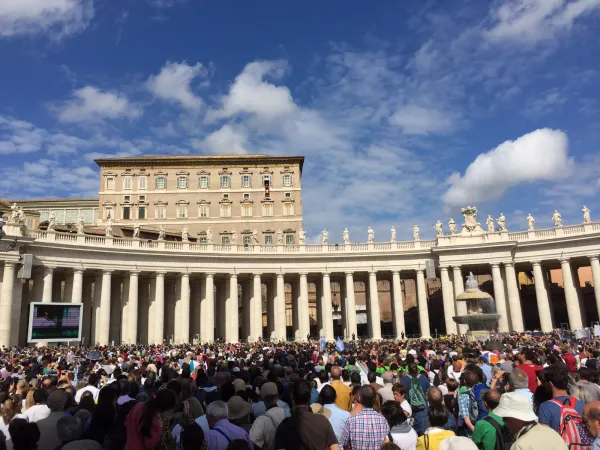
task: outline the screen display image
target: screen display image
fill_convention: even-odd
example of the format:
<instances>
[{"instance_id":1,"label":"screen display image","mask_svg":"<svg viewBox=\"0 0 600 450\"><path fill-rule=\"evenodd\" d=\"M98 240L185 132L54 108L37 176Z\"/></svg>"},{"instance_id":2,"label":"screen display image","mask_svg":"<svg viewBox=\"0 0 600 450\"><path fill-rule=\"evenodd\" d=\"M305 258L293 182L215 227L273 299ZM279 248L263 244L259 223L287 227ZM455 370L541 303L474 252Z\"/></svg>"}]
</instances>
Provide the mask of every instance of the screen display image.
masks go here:
<instances>
[{"instance_id":1,"label":"screen display image","mask_svg":"<svg viewBox=\"0 0 600 450\"><path fill-rule=\"evenodd\" d=\"M82 305L53 303L33 303L31 306L30 317L29 342L44 341L52 341L59 342L80 340L81 317Z\"/></svg>"}]
</instances>

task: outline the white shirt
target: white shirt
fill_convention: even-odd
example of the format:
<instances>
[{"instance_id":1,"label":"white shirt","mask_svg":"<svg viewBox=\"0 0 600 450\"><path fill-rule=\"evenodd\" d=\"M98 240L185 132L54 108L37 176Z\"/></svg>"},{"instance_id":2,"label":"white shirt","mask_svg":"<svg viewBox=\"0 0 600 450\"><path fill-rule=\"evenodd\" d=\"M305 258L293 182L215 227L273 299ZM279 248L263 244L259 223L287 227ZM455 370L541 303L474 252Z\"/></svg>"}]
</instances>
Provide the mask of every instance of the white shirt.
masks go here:
<instances>
[{"instance_id":1,"label":"white shirt","mask_svg":"<svg viewBox=\"0 0 600 450\"><path fill-rule=\"evenodd\" d=\"M418 436L415 430L413 428L410 432L406 433L391 433L392 439L394 444L398 446L402 450L416 450Z\"/></svg>"},{"instance_id":2,"label":"white shirt","mask_svg":"<svg viewBox=\"0 0 600 450\"><path fill-rule=\"evenodd\" d=\"M25 411L24 414L28 416L31 422L36 422L46 418L50 415L50 409L44 404L39 405L34 405Z\"/></svg>"},{"instance_id":3,"label":"white shirt","mask_svg":"<svg viewBox=\"0 0 600 450\"><path fill-rule=\"evenodd\" d=\"M92 392L93 396L94 402L97 402L98 396L100 391L101 390L97 388L89 385L77 391L75 395L75 400L78 404L80 402L82 394L88 391Z\"/></svg>"},{"instance_id":4,"label":"white shirt","mask_svg":"<svg viewBox=\"0 0 600 450\"><path fill-rule=\"evenodd\" d=\"M408 413L408 417L411 417L412 415L412 408L407 400L405 399L400 405L403 410Z\"/></svg>"}]
</instances>

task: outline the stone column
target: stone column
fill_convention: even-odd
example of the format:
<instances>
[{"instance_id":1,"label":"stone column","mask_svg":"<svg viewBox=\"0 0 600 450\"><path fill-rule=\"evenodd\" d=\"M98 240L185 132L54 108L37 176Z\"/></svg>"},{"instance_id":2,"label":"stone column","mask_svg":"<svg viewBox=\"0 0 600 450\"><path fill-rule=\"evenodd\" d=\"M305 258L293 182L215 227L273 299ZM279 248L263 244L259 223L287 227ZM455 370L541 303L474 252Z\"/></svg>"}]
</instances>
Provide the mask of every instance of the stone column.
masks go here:
<instances>
[{"instance_id":1,"label":"stone column","mask_svg":"<svg viewBox=\"0 0 600 450\"><path fill-rule=\"evenodd\" d=\"M351 339L353 335L357 335L356 303L355 300L354 281L352 272L346 272L345 274L346 280L345 285L346 293L345 291L346 304L344 310L345 310L347 327L346 328L347 332L346 339Z\"/></svg>"},{"instance_id":2,"label":"stone column","mask_svg":"<svg viewBox=\"0 0 600 450\"><path fill-rule=\"evenodd\" d=\"M277 339L282 340L286 340L286 322L285 299L285 294L284 275L280 273L281 274L277 274L276 288L275 305L275 334Z\"/></svg>"},{"instance_id":3,"label":"stone column","mask_svg":"<svg viewBox=\"0 0 600 450\"><path fill-rule=\"evenodd\" d=\"M419 315L419 320L421 335L422 338L430 338L430 330L428 308L428 300L427 296L425 278L423 269L416 269L417 289L417 296Z\"/></svg>"},{"instance_id":4,"label":"stone column","mask_svg":"<svg viewBox=\"0 0 600 450\"><path fill-rule=\"evenodd\" d=\"M226 341L233 343L238 342L239 338L239 309L238 286L238 281L237 274L230 274L229 281L229 295L227 299L226 312L227 310L226 323Z\"/></svg>"},{"instance_id":5,"label":"stone column","mask_svg":"<svg viewBox=\"0 0 600 450\"><path fill-rule=\"evenodd\" d=\"M15 284L15 275L16 263L8 261L4 263L4 267L2 285L0 300L0 347L5 346L9 347L11 344L10 340L11 338L12 322L13 295Z\"/></svg>"},{"instance_id":6,"label":"stone column","mask_svg":"<svg viewBox=\"0 0 600 450\"><path fill-rule=\"evenodd\" d=\"M510 310L512 327L515 331L520 332L524 331L523 319L519 293L518 282L513 263L505 263L506 280L508 299Z\"/></svg>"},{"instance_id":7,"label":"stone column","mask_svg":"<svg viewBox=\"0 0 600 450\"><path fill-rule=\"evenodd\" d=\"M332 302L331 288L330 273L322 273L322 292L323 292L320 312L322 316L323 330L323 335L330 341L336 339L333 335L333 325Z\"/></svg>"},{"instance_id":8,"label":"stone column","mask_svg":"<svg viewBox=\"0 0 600 450\"><path fill-rule=\"evenodd\" d=\"M368 305L370 314L369 317L369 330L373 340L377 340L381 339L381 327L380 310L378 294L377 279L377 273L373 271L369 273L369 305Z\"/></svg>"},{"instance_id":9,"label":"stone column","mask_svg":"<svg viewBox=\"0 0 600 450\"><path fill-rule=\"evenodd\" d=\"M189 334L190 336L190 279L188 273L183 273L181 276L181 306L179 312L180 316L179 323L181 330L179 335L182 343L189 343L190 341Z\"/></svg>"},{"instance_id":10,"label":"stone column","mask_svg":"<svg viewBox=\"0 0 600 450\"><path fill-rule=\"evenodd\" d=\"M597 310L600 316L600 262L598 256L590 256L590 262L592 273L594 291Z\"/></svg>"},{"instance_id":11,"label":"stone column","mask_svg":"<svg viewBox=\"0 0 600 450\"><path fill-rule=\"evenodd\" d=\"M541 329L544 332L549 332L553 330L552 318L548 295L546 289L545 282L541 265L539 261L534 261L532 262L536 296Z\"/></svg>"},{"instance_id":12,"label":"stone column","mask_svg":"<svg viewBox=\"0 0 600 450\"><path fill-rule=\"evenodd\" d=\"M292 327L294 335L294 339L297 341L304 340L307 336L302 337L301 332L301 327L300 320L301 315L300 311L301 305L300 292L299 283L299 279L295 278L290 282L291 290L292 312Z\"/></svg>"},{"instance_id":13,"label":"stone column","mask_svg":"<svg viewBox=\"0 0 600 450\"><path fill-rule=\"evenodd\" d=\"M316 307L316 315L317 329L319 336L319 340L323 336L325 332L324 327L322 310L323 296L322 279L315 279L315 285Z\"/></svg>"},{"instance_id":14,"label":"stone column","mask_svg":"<svg viewBox=\"0 0 600 450\"><path fill-rule=\"evenodd\" d=\"M121 328L120 324L121 318L122 296L122 279L119 277L112 277L111 284L111 297L110 320L109 343L120 344L121 336Z\"/></svg>"},{"instance_id":15,"label":"stone column","mask_svg":"<svg viewBox=\"0 0 600 450\"><path fill-rule=\"evenodd\" d=\"M398 337L405 332L404 309L404 301L402 291L400 275L399 271L392 271L392 289L393 299L392 303L394 332L395 336Z\"/></svg>"},{"instance_id":16,"label":"stone column","mask_svg":"<svg viewBox=\"0 0 600 450\"><path fill-rule=\"evenodd\" d=\"M77 304L81 304L83 301L83 269L74 269L73 273L73 277L71 299L71 303Z\"/></svg>"},{"instance_id":17,"label":"stone column","mask_svg":"<svg viewBox=\"0 0 600 450\"><path fill-rule=\"evenodd\" d=\"M210 273L207 273L203 285L202 292L203 296L201 303L201 328L202 342L213 342L215 334L215 323L214 310L215 306L214 291L214 274Z\"/></svg>"},{"instance_id":18,"label":"stone column","mask_svg":"<svg viewBox=\"0 0 600 450\"><path fill-rule=\"evenodd\" d=\"M249 281L245 280L240 283L242 287L240 305L240 309L242 312L241 334L241 338L246 340L251 341L250 327L250 323L251 309L250 311L251 284Z\"/></svg>"},{"instance_id":19,"label":"stone column","mask_svg":"<svg viewBox=\"0 0 600 450\"><path fill-rule=\"evenodd\" d=\"M95 345L99 342L100 335L99 331L100 319L100 311L103 276L101 273L95 276L94 283L93 303L92 314L92 326L90 336L91 343ZM45 288L45 282L44 285Z\"/></svg>"},{"instance_id":20,"label":"stone column","mask_svg":"<svg viewBox=\"0 0 600 450\"><path fill-rule=\"evenodd\" d=\"M309 305L308 284L307 273L300 273L300 290L298 310L299 311L300 333L300 337L303 341L310 333L310 318Z\"/></svg>"},{"instance_id":21,"label":"stone column","mask_svg":"<svg viewBox=\"0 0 600 450\"><path fill-rule=\"evenodd\" d=\"M449 277L448 267L440 267L441 275L441 282L443 301L444 315L446 331L446 334L456 334L456 324L452 318L455 314L454 307L454 299Z\"/></svg>"},{"instance_id":22,"label":"stone column","mask_svg":"<svg viewBox=\"0 0 600 450\"><path fill-rule=\"evenodd\" d=\"M69 274L65 274L64 291L64 296L62 300L63 302L68 303L73 303L72 298L73 290L74 278L75 274L73 270L73 273Z\"/></svg>"},{"instance_id":23,"label":"stone column","mask_svg":"<svg viewBox=\"0 0 600 450\"><path fill-rule=\"evenodd\" d=\"M15 282L13 292L11 314L12 312L12 316L10 325L9 346L18 345L19 335L19 331L21 316L21 311L23 300L23 291L24 285L20 279Z\"/></svg>"},{"instance_id":24,"label":"stone column","mask_svg":"<svg viewBox=\"0 0 600 450\"><path fill-rule=\"evenodd\" d=\"M155 293L155 298L153 310L154 327L153 332L153 340L155 344L162 344L164 339L165 308L165 276L166 272L157 272L156 274Z\"/></svg>"},{"instance_id":25,"label":"stone column","mask_svg":"<svg viewBox=\"0 0 600 450\"><path fill-rule=\"evenodd\" d=\"M50 267L44 267L44 278L43 293L42 302L47 303L52 302L53 290L53 277L54 269Z\"/></svg>"},{"instance_id":26,"label":"stone column","mask_svg":"<svg viewBox=\"0 0 600 450\"><path fill-rule=\"evenodd\" d=\"M458 315L467 315L467 307L466 302L462 301L456 301L456 299L460 294L464 293L464 280L462 275L462 271L460 266L453 266L453 284L456 310ZM461 335L465 334L468 330L468 325L458 325L458 331Z\"/></svg>"},{"instance_id":27,"label":"stone column","mask_svg":"<svg viewBox=\"0 0 600 450\"><path fill-rule=\"evenodd\" d=\"M262 293L261 274L254 274L253 281L253 287L250 302L250 332L251 340L256 340L260 337L262 339L263 326L262 303Z\"/></svg>"},{"instance_id":28,"label":"stone column","mask_svg":"<svg viewBox=\"0 0 600 450\"><path fill-rule=\"evenodd\" d=\"M104 270L102 274L102 282L100 304L100 310L98 328L98 341L100 345L109 345L110 322L111 314L111 270Z\"/></svg>"},{"instance_id":29,"label":"stone column","mask_svg":"<svg viewBox=\"0 0 600 450\"><path fill-rule=\"evenodd\" d=\"M494 298L497 312L500 316L498 326L498 331L501 332L513 331L509 329L509 324L506 304L504 282L499 264L495 263L491 265L494 291Z\"/></svg>"},{"instance_id":30,"label":"stone column","mask_svg":"<svg viewBox=\"0 0 600 450\"><path fill-rule=\"evenodd\" d=\"M131 271L129 275L128 309L128 330L127 341L132 344L136 344L138 338L137 334L138 322L138 291L139 271Z\"/></svg>"},{"instance_id":31,"label":"stone column","mask_svg":"<svg viewBox=\"0 0 600 450\"><path fill-rule=\"evenodd\" d=\"M122 288L121 313L121 332L120 336L121 340L121 343L129 343L129 321L130 301L129 297L130 287L130 276L123 275ZM133 314L137 314L137 311L134 311Z\"/></svg>"},{"instance_id":32,"label":"stone column","mask_svg":"<svg viewBox=\"0 0 600 450\"><path fill-rule=\"evenodd\" d=\"M83 294L82 298L83 304L82 312L83 316L82 323L82 337L84 345L88 345L92 342L91 327L91 320L93 305L92 284L93 280L89 277L83 279Z\"/></svg>"},{"instance_id":33,"label":"stone column","mask_svg":"<svg viewBox=\"0 0 600 450\"><path fill-rule=\"evenodd\" d=\"M564 286L564 292L565 296L570 329L573 331L583 329L581 313L579 305L579 301L574 283L574 281L571 266L568 258L560 260Z\"/></svg>"}]
</instances>

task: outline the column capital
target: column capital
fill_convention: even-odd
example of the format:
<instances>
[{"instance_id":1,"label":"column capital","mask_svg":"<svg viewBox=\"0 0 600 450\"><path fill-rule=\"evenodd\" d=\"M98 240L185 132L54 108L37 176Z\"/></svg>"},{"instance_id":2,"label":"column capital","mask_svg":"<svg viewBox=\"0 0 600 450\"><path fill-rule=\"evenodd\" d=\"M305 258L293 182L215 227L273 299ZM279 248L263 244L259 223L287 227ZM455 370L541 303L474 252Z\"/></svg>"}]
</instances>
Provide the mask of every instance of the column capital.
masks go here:
<instances>
[{"instance_id":1,"label":"column capital","mask_svg":"<svg viewBox=\"0 0 600 450\"><path fill-rule=\"evenodd\" d=\"M191 275L187 272L182 272L184 273L180 273L180 276L183 278L189 278L190 276Z\"/></svg>"},{"instance_id":2,"label":"column capital","mask_svg":"<svg viewBox=\"0 0 600 450\"><path fill-rule=\"evenodd\" d=\"M345 273L346 277L349 276L353 276L354 272L352 271L346 271Z\"/></svg>"},{"instance_id":3,"label":"column capital","mask_svg":"<svg viewBox=\"0 0 600 450\"><path fill-rule=\"evenodd\" d=\"M111 275L114 270L112 269L103 269L102 272L103 275Z\"/></svg>"},{"instance_id":4,"label":"column capital","mask_svg":"<svg viewBox=\"0 0 600 450\"><path fill-rule=\"evenodd\" d=\"M450 266L446 265L442 266L440 266L440 270L443 271L447 272L449 270Z\"/></svg>"},{"instance_id":5,"label":"column capital","mask_svg":"<svg viewBox=\"0 0 600 450\"><path fill-rule=\"evenodd\" d=\"M597 255L592 255L594 256L589 256L589 260L592 261L597 261L599 260L599 256Z\"/></svg>"},{"instance_id":6,"label":"column capital","mask_svg":"<svg viewBox=\"0 0 600 450\"><path fill-rule=\"evenodd\" d=\"M284 278L285 274L282 273L278 273L277 275L276 273L277 279Z\"/></svg>"},{"instance_id":7,"label":"column capital","mask_svg":"<svg viewBox=\"0 0 600 450\"><path fill-rule=\"evenodd\" d=\"M330 277L330 272L321 272L323 277Z\"/></svg>"},{"instance_id":8,"label":"column capital","mask_svg":"<svg viewBox=\"0 0 600 450\"><path fill-rule=\"evenodd\" d=\"M236 278L239 276L235 273L231 273L229 277L230 277L230 279Z\"/></svg>"},{"instance_id":9,"label":"column capital","mask_svg":"<svg viewBox=\"0 0 600 450\"><path fill-rule=\"evenodd\" d=\"M377 274L378 271L372 270L370 271L368 271L369 276L372 277L370 276L375 276L376 278Z\"/></svg>"},{"instance_id":10,"label":"column capital","mask_svg":"<svg viewBox=\"0 0 600 450\"><path fill-rule=\"evenodd\" d=\"M490 266L493 268L498 268L500 267L500 263L496 263L498 262L494 263L490 263Z\"/></svg>"},{"instance_id":11,"label":"column capital","mask_svg":"<svg viewBox=\"0 0 600 450\"><path fill-rule=\"evenodd\" d=\"M301 277L307 277L308 273L306 272L300 272L297 274Z\"/></svg>"},{"instance_id":12,"label":"column capital","mask_svg":"<svg viewBox=\"0 0 600 450\"><path fill-rule=\"evenodd\" d=\"M128 275L133 276L137 276L142 272L139 270L131 270L127 272L130 274Z\"/></svg>"},{"instance_id":13,"label":"column capital","mask_svg":"<svg viewBox=\"0 0 600 450\"><path fill-rule=\"evenodd\" d=\"M73 270L73 274L83 274L85 270L85 269L78 268L74 268Z\"/></svg>"},{"instance_id":14,"label":"column capital","mask_svg":"<svg viewBox=\"0 0 600 450\"><path fill-rule=\"evenodd\" d=\"M506 268L514 267L514 263L512 262L505 262L504 264Z\"/></svg>"},{"instance_id":15,"label":"column capital","mask_svg":"<svg viewBox=\"0 0 600 450\"><path fill-rule=\"evenodd\" d=\"M254 279L261 279L262 275L260 274L255 274L253 275Z\"/></svg>"},{"instance_id":16,"label":"column capital","mask_svg":"<svg viewBox=\"0 0 600 450\"><path fill-rule=\"evenodd\" d=\"M569 264L570 262L570 258L566 257L565 259L565 257L561 257L559 260L561 264L566 264L564 263Z\"/></svg>"},{"instance_id":17,"label":"column capital","mask_svg":"<svg viewBox=\"0 0 600 450\"><path fill-rule=\"evenodd\" d=\"M394 276L398 276L400 275L400 271L398 270L391 270L392 275Z\"/></svg>"},{"instance_id":18,"label":"column capital","mask_svg":"<svg viewBox=\"0 0 600 450\"><path fill-rule=\"evenodd\" d=\"M535 267L541 267L541 261L537 260L533 260L535 261L531 261L532 266Z\"/></svg>"},{"instance_id":19,"label":"column capital","mask_svg":"<svg viewBox=\"0 0 600 450\"><path fill-rule=\"evenodd\" d=\"M155 271L154 274L155 272L155 277L159 277L164 278L164 276L168 273L165 271Z\"/></svg>"},{"instance_id":20,"label":"column capital","mask_svg":"<svg viewBox=\"0 0 600 450\"><path fill-rule=\"evenodd\" d=\"M13 261L5 261L4 263L4 267L6 268L10 268L14 269L16 267L17 263Z\"/></svg>"},{"instance_id":21,"label":"column capital","mask_svg":"<svg viewBox=\"0 0 600 450\"><path fill-rule=\"evenodd\" d=\"M54 270L54 267L46 266L44 266L43 271L44 269L44 274L52 274ZM14 264L13 265L15 264L11 262L10 264ZM7 264L6 262L5 264Z\"/></svg>"},{"instance_id":22,"label":"column capital","mask_svg":"<svg viewBox=\"0 0 600 450\"><path fill-rule=\"evenodd\" d=\"M417 268L415 269L416 273L421 275L424 274L425 269L421 268Z\"/></svg>"},{"instance_id":23,"label":"column capital","mask_svg":"<svg viewBox=\"0 0 600 450\"><path fill-rule=\"evenodd\" d=\"M205 277L206 278L214 278L215 274L214 272L206 272L204 273Z\"/></svg>"}]
</instances>

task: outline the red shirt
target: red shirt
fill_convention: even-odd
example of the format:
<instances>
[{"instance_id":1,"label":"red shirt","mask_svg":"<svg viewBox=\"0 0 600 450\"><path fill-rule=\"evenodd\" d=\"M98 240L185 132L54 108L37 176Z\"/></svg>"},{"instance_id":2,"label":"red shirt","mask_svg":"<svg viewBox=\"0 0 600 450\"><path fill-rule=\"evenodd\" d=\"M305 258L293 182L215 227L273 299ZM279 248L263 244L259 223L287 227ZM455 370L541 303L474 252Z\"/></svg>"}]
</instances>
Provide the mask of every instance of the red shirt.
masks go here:
<instances>
[{"instance_id":1,"label":"red shirt","mask_svg":"<svg viewBox=\"0 0 600 450\"><path fill-rule=\"evenodd\" d=\"M576 360L575 356L570 353L567 352L562 355L564 361L567 366L570 373L575 373L577 370L576 364Z\"/></svg>"},{"instance_id":2,"label":"red shirt","mask_svg":"<svg viewBox=\"0 0 600 450\"><path fill-rule=\"evenodd\" d=\"M534 364L522 364L517 367L522 370L527 374L528 378L528 389L534 394L537 387L537 379L536 372L542 370L542 367Z\"/></svg>"}]
</instances>

